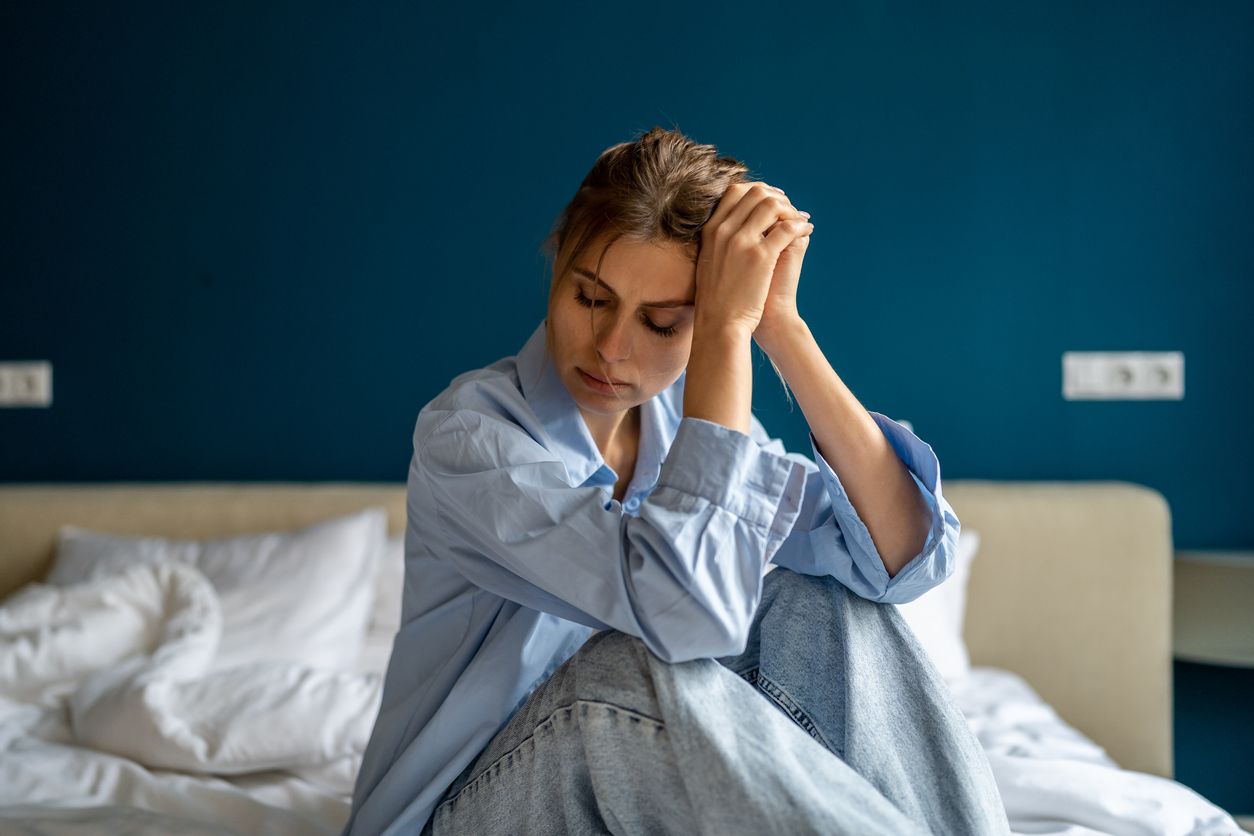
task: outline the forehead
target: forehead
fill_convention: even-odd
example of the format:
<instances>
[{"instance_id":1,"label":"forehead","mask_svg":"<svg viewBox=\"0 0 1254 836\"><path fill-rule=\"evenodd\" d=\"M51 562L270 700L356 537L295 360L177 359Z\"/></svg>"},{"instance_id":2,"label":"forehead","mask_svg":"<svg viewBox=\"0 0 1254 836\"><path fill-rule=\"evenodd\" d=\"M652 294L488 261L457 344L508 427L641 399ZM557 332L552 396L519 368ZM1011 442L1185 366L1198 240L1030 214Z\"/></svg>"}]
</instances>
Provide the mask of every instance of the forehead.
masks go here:
<instances>
[{"instance_id":1,"label":"forehead","mask_svg":"<svg viewBox=\"0 0 1254 836\"><path fill-rule=\"evenodd\" d=\"M656 243L631 239L620 239L609 246L601 258L602 247L592 246L573 267L573 277L587 279L596 272L600 261L599 277L604 285L624 299L692 299L695 280L695 254L691 249L672 242Z\"/></svg>"}]
</instances>

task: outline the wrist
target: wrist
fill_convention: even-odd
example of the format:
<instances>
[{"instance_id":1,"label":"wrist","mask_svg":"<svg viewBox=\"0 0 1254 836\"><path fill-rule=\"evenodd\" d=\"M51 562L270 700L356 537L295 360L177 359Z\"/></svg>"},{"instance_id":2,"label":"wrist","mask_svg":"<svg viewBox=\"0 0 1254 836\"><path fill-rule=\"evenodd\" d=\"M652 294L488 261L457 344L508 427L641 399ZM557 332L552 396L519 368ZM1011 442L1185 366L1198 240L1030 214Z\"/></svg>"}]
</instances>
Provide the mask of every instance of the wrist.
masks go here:
<instances>
[{"instance_id":1,"label":"wrist","mask_svg":"<svg viewBox=\"0 0 1254 836\"><path fill-rule=\"evenodd\" d=\"M748 345L754 337L754 324L734 318L715 316L705 316L698 310L693 323L693 350L707 346L716 346L721 349L734 348L741 345Z\"/></svg>"},{"instance_id":2,"label":"wrist","mask_svg":"<svg viewBox=\"0 0 1254 836\"><path fill-rule=\"evenodd\" d=\"M750 415L752 396L752 326L733 320L699 316L695 322L684 390L684 416L698 418L747 434L750 429Z\"/></svg>"},{"instance_id":3,"label":"wrist","mask_svg":"<svg viewBox=\"0 0 1254 836\"><path fill-rule=\"evenodd\" d=\"M804 340L811 336L807 323L797 314L793 313L788 315L773 317L763 317L753 334L753 338L761 350L774 359L776 355L783 352L789 344Z\"/></svg>"}]
</instances>

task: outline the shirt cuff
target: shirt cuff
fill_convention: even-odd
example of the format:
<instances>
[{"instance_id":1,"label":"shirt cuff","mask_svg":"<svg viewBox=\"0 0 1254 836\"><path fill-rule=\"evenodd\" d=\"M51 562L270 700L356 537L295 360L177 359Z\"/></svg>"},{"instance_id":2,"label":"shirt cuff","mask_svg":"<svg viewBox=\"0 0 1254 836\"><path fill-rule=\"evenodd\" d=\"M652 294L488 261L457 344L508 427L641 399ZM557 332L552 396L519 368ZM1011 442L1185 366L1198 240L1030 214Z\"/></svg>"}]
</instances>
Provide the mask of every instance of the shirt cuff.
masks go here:
<instances>
[{"instance_id":1,"label":"shirt cuff","mask_svg":"<svg viewBox=\"0 0 1254 836\"><path fill-rule=\"evenodd\" d=\"M799 513L805 490L806 467L783 456L765 451L747 435L714 423L694 418L683 418L669 452L662 465L658 480L658 487L667 487L702 498L749 522L770 529L774 541L781 540L791 532Z\"/></svg>"},{"instance_id":2,"label":"shirt cuff","mask_svg":"<svg viewBox=\"0 0 1254 836\"><path fill-rule=\"evenodd\" d=\"M840 479L818 450L817 444L811 435L815 462L824 480L832 507L852 558L864 575L873 581L871 586L884 591L874 599L883 602L902 603L914 599L945 579L952 570L952 541L956 542L958 520L942 497L939 462L932 448L896 422L880 414L870 412L899 458L907 467L931 510L931 519L923 550L909 561L896 575L890 578L866 526L852 505Z\"/></svg>"}]
</instances>

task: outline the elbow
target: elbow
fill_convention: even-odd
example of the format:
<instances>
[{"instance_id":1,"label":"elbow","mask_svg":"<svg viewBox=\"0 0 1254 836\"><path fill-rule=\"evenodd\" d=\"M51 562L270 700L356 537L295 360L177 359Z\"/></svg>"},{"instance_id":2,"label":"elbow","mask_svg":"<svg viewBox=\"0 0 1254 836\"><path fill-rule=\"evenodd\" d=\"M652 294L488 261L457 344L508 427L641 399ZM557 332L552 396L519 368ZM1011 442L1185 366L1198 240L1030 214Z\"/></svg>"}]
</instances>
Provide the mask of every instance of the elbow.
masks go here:
<instances>
[{"instance_id":1,"label":"elbow","mask_svg":"<svg viewBox=\"0 0 1254 836\"><path fill-rule=\"evenodd\" d=\"M874 537L872 539L876 546L889 577L893 578L915 558L924 552L932 524L930 510L927 516L917 518L912 526L904 526L899 530L893 532L894 537L881 537L885 542L882 549Z\"/></svg>"},{"instance_id":2,"label":"elbow","mask_svg":"<svg viewBox=\"0 0 1254 836\"><path fill-rule=\"evenodd\" d=\"M627 585L632 617L638 635L658 658L670 664L705 658L718 658L742 653L748 641L762 592L761 568L757 560L721 560L718 555L698 550L684 559L646 560ZM735 545L739 548L749 548L755 544ZM668 564L675 567L674 572L665 568Z\"/></svg>"},{"instance_id":3,"label":"elbow","mask_svg":"<svg viewBox=\"0 0 1254 836\"><path fill-rule=\"evenodd\" d=\"M947 525L933 547L921 556L926 561L901 582L889 586L879 600L883 603L901 604L910 603L956 574L960 566L968 566L978 539L970 537L965 548L960 542L956 519L950 517L951 524ZM966 582L964 574L960 582L964 587Z\"/></svg>"},{"instance_id":4,"label":"elbow","mask_svg":"<svg viewBox=\"0 0 1254 836\"><path fill-rule=\"evenodd\" d=\"M677 624L672 628L652 634L646 632L644 640L649 649L665 663L678 663L707 658L718 658L737 655L744 652L752 626L754 611L750 611L747 615L730 618L725 614L720 615L708 614L698 624L691 621Z\"/></svg>"},{"instance_id":5,"label":"elbow","mask_svg":"<svg viewBox=\"0 0 1254 836\"><path fill-rule=\"evenodd\" d=\"M868 531L890 579L894 577L916 557L923 553L933 526L933 512L923 498L921 493L916 492L916 506L911 514L903 521L889 528L879 527L874 532Z\"/></svg>"}]
</instances>

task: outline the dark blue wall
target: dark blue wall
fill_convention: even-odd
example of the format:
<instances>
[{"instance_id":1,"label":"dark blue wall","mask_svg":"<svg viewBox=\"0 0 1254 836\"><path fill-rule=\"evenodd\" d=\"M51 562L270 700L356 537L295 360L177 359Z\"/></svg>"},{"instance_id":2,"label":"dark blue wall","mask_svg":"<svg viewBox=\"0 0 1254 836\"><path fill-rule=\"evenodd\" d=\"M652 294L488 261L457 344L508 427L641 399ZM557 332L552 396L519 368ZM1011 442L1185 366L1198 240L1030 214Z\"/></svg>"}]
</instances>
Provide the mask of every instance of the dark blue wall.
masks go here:
<instances>
[{"instance_id":1,"label":"dark blue wall","mask_svg":"<svg viewBox=\"0 0 1254 836\"><path fill-rule=\"evenodd\" d=\"M689 12L679 3L620 6L255 3L5 3L0 9L0 83L3 87L0 359L51 358L56 372L53 409L0 411L0 480L225 479L403 479L414 413L457 372L515 351L542 315L545 285L538 249L551 221L599 150L653 124L674 124L748 162L813 214L818 227L802 289L806 314L837 368L870 407L907 419L937 448L948 476L1026 479L1129 479L1163 490L1175 511L1177 544L1190 547L1254 547L1251 308L1254 267L1254 4L1233 2L865 2L780 8L737 2ZM1180 403L1066 403L1060 396L1060 354L1066 349L1184 350L1188 397ZM770 428L801 445L805 428L764 374L757 402Z\"/></svg>"},{"instance_id":2,"label":"dark blue wall","mask_svg":"<svg viewBox=\"0 0 1254 836\"><path fill-rule=\"evenodd\" d=\"M953 477L1134 480L1162 490L1172 504L1179 546L1254 548L1254 438L1249 429L1254 400L1254 3L1070 0L776 4L486 4L152 3L90 4L6 1L0 12L0 359L52 359L56 404L49 410L0 410L0 480L404 479L415 412L456 373L516 351L543 314L545 281L539 247L551 221L600 150L654 124L674 125L743 159L814 215L817 226L802 290L805 313L836 367L868 406L913 421ZM1067 403L1060 397L1063 350L1184 350L1187 399L1168 403ZM756 401L768 426L799 447L806 430L764 372ZM1181 754L1181 777L1206 790L1206 757Z\"/></svg>"},{"instance_id":3,"label":"dark blue wall","mask_svg":"<svg viewBox=\"0 0 1254 836\"><path fill-rule=\"evenodd\" d=\"M1254 815L1254 762L1249 755L1254 749L1254 724L1251 720L1251 708L1254 704L1254 669L1198 664L1176 660L1174 667L1176 777L1233 814Z\"/></svg>"}]
</instances>

